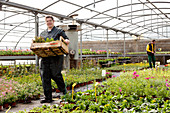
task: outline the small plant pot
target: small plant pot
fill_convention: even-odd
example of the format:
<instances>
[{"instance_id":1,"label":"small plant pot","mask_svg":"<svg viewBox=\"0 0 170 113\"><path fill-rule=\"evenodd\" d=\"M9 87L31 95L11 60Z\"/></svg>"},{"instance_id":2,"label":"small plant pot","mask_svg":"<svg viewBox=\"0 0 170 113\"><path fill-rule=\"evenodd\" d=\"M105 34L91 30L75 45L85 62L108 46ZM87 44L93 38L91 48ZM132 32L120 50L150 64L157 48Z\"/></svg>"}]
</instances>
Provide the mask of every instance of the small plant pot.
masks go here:
<instances>
[{"instance_id":1,"label":"small plant pot","mask_svg":"<svg viewBox=\"0 0 170 113\"><path fill-rule=\"evenodd\" d=\"M100 79L96 79L96 82L100 82Z\"/></svg>"},{"instance_id":2,"label":"small plant pot","mask_svg":"<svg viewBox=\"0 0 170 113\"><path fill-rule=\"evenodd\" d=\"M60 105L65 106L63 105L68 104L68 102L64 102L62 101L61 100Z\"/></svg>"},{"instance_id":3,"label":"small plant pot","mask_svg":"<svg viewBox=\"0 0 170 113\"><path fill-rule=\"evenodd\" d=\"M0 105L0 111L3 111L3 105Z\"/></svg>"},{"instance_id":4,"label":"small plant pot","mask_svg":"<svg viewBox=\"0 0 170 113\"><path fill-rule=\"evenodd\" d=\"M85 82L84 85L87 85L89 83Z\"/></svg>"},{"instance_id":5,"label":"small plant pot","mask_svg":"<svg viewBox=\"0 0 170 113\"><path fill-rule=\"evenodd\" d=\"M57 94L58 93L61 91L58 89L55 90Z\"/></svg>"},{"instance_id":6,"label":"small plant pot","mask_svg":"<svg viewBox=\"0 0 170 113\"><path fill-rule=\"evenodd\" d=\"M24 100L20 99L19 101L18 99L18 103L24 103Z\"/></svg>"},{"instance_id":7,"label":"small plant pot","mask_svg":"<svg viewBox=\"0 0 170 113\"><path fill-rule=\"evenodd\" d=\"M40 98L40 94L36 95L36 100L39 100Z\"/></svg>"},{"instance_id":8,"label":"small plant pot","mask_svg":"<svg viewBox=\"0 0 170 113\"><path fill-rule=\"evenodd\" d=\"M9 106L8 102L7 104L6 102L4 105L3 103L3 108L7 109Z\"/></svg>"},{"instance_id":9,"label":"small plant pot","mask_svg":"<svg viewBox=\"0 0 170 113\"><path fill-rule=\"evenodd\" d=\"M53 87L52 92L55 92L57 90L54 88Z\"/></svg>"},{"instance_id":10,"label":"small plant pot","mask_svg":"<svg viewBox=\"0 0 170 113\"><path fill-rule=\"evenodd\" d=\"M70 90L70 87L67 87L67 90Z\"/></svg>"},{"instance_id":11,"label":"small plant pot","mask_svg":"<svg viewBox=\"0 0 170 113\"><path fill-rule=\"evenodd\" d=\"M15 107L17 103L15 102L13 102L9 105L11 105L11 107Z\"/></svg>"}]
</instances>

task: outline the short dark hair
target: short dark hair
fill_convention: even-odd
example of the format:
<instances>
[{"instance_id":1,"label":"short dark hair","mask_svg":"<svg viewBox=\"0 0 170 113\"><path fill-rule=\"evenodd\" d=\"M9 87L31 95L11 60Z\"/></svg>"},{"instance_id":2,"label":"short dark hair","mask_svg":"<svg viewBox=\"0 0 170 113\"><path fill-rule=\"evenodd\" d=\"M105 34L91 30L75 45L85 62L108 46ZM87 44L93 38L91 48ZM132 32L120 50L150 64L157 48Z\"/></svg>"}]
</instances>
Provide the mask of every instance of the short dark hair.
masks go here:
<instances>
[{"instance_id":1,"label":"short dark hair","mask_svg":"<svg viewBox=\"0 0 170 113\"><path fill-rule=\"evenodd\" d=\"M50 18L53 20L55 19L51 16L46 16L45 19Z\"/></svg>"},{"instance_id":2,"label":"short dark hair","mask_svg":"<svg viewBox=\"0 0 170 113\"><path fill-rule=\"evenodd\" d=\"M152 42L155 42L155 40L152 40Z\"/></svg>"}]
</instances>

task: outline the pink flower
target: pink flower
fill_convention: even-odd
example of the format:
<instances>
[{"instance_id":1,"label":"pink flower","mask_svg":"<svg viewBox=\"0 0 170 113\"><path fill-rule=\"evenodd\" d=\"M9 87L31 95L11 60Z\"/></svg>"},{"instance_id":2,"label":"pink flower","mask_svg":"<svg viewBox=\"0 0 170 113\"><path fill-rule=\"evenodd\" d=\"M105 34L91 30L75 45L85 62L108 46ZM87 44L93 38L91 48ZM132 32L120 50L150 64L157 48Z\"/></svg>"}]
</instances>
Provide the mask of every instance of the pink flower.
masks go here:
<instances>
[{"instance_id":1,"label":"pink flower","mask_svg":"<svg viewBox=\"0 0 170 113\"><path fill-rule=\"evenodd\" d=\"M2 92L2 95L5 96L6 92Z\"/></svg>"},{"instance_id":2,"label":"pink flower","mask_svg":"<svg viewBox=\"0 0 170 113\"><path fill-rule=\"evenodd\" d=\"M12 87L10 87L10 90L12 90Z\"/></svg>"},{"instance_id":3,"label":"pink flower","mask_svg":"<svg viewBox=\"0 0 170 113\"><path fill-rule=\"evenodd\" d=\"M144 79L149 79L150 77L146 78Z\"/></svg>"},{"instance_id":4,"label":"pink flower","mask_svg":"<svg viewBox=\"0 0 170 113\"><path fill-rule=\"evenodd\" d=\"M136 75L135 77L131 77L134 79L136 79Z\"/></svg>"},{"instance_id":5,"label":"pink flower","mask_svg":"<svg viewBox=\"0 0 170 113\"><path fill-rule=\"evenodd\" d=\"M164 78L166 77L164 76L163 76Z\"/></svg>"},{"instance_id":6,"label":"pink flower","mask_svg":"<svg viewBox=\"0 0 170 113\"><path fill-rule=\"evenodd\" d=\"M137 77L139 77L139 75L134 75Z\"/></svg>"},{"instance_id":7,"label":"pink flower","mask_svg":"<svg viewBox=\"0 0 170 113\"><path fill-rule=\"evenodd\" d=\"M120 87L119 89L120 93L122 91Z\"/></svg>"},{"instance_id":8,"label":"pink flower","mask_svg":"<svg viewBox=\"0 0 170 113\"><path fill-rule=\"evenodd\" d=\"M155 77L150 77L153 78Z\"/></svg>"},{"instance_id":9,"label":"pink flower","mask_svg":"<svg viewBox=\"0 0 170 113\"><path fill-rule=\"evenodd\" d=\"M166 87L170 87L170 84L169 86L167 82L166 84Z\"/></svg>"},{"instance_id":10,"label":"pink flower","mask_svg":"<svg viewBox=\"0 0 170 113\"><path fill-rule=\"evenodd\" d=\"M138 72L134 71L133 74L134 75Z\"/></svg>"},{"instance_id":11,"label":"pink flower","mask_svg":"<svg viewBox=\"0 0 170 113\"><path fill-rule=\"evenodd\" d=\"M106 72L106 74L111 74L108 72Z\"/></svg>"},{"instance_id":12,"label":"pink flower","mask_svg":"<svg viewBox=\"0 0 170 113\"><path fill-rule=\"evenodd\" d=\"M168 80L169 79L166 79L166 83Z\"/></svg>"},{"instance_id":13,"label":"pink flower","mask_svg":"<svg viewBox=\"0 0 170 113\"><path fill-rule=\"evenodd\" d=\"M113 75L112 74L112 78L117 76Z\"/></svg>"}]
</instances>

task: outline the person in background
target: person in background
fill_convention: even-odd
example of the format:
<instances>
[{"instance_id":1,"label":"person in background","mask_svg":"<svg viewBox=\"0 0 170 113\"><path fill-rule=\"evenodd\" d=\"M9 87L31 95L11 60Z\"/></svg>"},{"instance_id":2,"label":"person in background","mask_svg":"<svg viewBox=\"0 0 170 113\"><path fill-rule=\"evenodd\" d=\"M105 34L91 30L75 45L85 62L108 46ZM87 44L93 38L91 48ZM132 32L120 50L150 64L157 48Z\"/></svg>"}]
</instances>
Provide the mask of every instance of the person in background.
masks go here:
<instances>
[{"instance_id":1,"label":"person in background","mask_svg":"<svg viewBox=\"0 0 170 113\"><path fill-rule=\"evenodd\" d=\"M149 64L150 68L152 68L152 62L153 64L154 69L155 67L155 54L154 56L156 48L155 44L155 40L153 40L149 43L148 43L146 48L148 56Z\"/></svg>"},{"instance_id":2,"label":"person in background","mask_svg":"<svg viewBox=\"0 0 170 113\"><path fill-rule=\"evenodd\" d=\"M40 74L44 91L45 99L40 101L40 103L51 103L53 101L52 98L52 94L51 79L53 79L57 85L60 91L64 93L62 94L66 94L67 92L66 87L65 89L65 85L61 72L63 63L64 55L57 55L59 56L43 57L41 59L40 70ZM52 38L55 40L59 40L60 35L61 36L65 39L65 43L69 44L69 40L64 31L60 28L54 26L54 18L51 16L46 16L45 19L47 27L48 28L39 35L44 38L46 40L47 38L51 39Z\"/></svg>"}]
</instances>

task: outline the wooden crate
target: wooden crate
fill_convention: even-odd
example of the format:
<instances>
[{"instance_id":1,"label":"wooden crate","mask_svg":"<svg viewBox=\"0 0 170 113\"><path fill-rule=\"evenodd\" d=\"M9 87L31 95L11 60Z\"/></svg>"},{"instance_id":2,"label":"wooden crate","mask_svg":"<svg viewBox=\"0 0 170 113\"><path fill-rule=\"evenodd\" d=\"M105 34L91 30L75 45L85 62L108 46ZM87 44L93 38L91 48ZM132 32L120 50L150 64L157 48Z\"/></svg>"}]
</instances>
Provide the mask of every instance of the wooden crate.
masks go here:
<instances>
[{"instance_id":1,"label":"wooden crate","mask_svg":"<svg viewBox=\"0 0 170 113\"><path fill-rule=\"evenodd\" d=\"M32 43L30 48L37 56L42 57L46 57L59 55L68 54L68 46L64 43L64 39L61 37L60 36L60 40L50 42L42 43Z\"/></svg>"}]
</instances>

